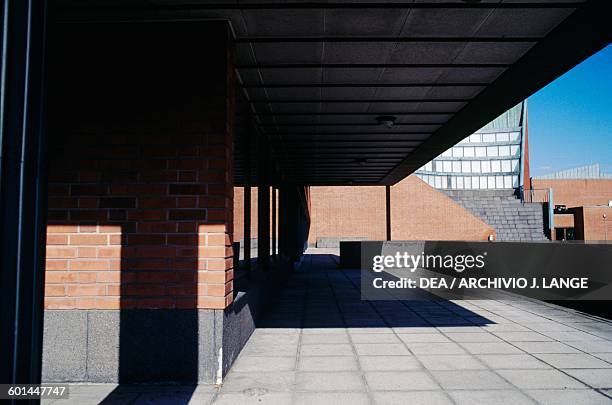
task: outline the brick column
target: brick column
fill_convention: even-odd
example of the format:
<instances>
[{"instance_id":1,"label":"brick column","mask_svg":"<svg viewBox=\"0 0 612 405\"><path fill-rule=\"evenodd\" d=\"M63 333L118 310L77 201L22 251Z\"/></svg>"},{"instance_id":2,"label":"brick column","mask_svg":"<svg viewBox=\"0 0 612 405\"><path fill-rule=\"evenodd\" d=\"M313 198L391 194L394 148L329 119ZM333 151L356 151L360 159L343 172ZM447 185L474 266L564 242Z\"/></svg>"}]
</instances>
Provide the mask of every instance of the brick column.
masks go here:
<instances>
[{"instance_id":1,"label":"brick column","mask_svg":"<svg viewBox=\"0 0 612 405\"><path fill-rule=\"evenodd\" d=\"M233 301L233 265L231 244L233 228L233 164L234 70L232 42L228 24L221 22L201 23L63 25L56 34L50 94L52 108L51 117L49 207L46 278L47 337L58 341L47 343L47 379L53 379L53 371L73 380L174 381L198 379L209 381L216 372L221 336L215 335L215 315L206 315L227 308ZM72 353L52 350L65 337L62 331L86 330L84 347L81 359L77 331L72 342L77 346ZM118 358L100 358L100 353L115 353L119 345ZM90 362L82 371L75 364Z\"/></svg>"}]
</instances>

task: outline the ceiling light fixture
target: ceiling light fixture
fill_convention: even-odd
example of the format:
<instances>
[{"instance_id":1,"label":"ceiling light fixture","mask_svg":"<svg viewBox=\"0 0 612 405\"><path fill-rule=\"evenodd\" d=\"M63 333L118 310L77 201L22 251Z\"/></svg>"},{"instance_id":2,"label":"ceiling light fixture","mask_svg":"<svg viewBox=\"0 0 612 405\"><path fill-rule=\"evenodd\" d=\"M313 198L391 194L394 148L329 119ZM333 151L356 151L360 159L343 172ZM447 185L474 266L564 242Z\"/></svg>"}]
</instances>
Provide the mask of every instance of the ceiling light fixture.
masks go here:
<instances>
[{"instance_id":1,"label":"ceiling light fixture","mask_svg":"<svg viewBox=\"0 0 612 405\"><path fill-rule=\"evenodd\" d=\"M385 115L383 116L379 116L375 119L377 120L379 124L386 126L388 128L392 128L396 120L396 116Z\"/></svg>"}]
</instances>

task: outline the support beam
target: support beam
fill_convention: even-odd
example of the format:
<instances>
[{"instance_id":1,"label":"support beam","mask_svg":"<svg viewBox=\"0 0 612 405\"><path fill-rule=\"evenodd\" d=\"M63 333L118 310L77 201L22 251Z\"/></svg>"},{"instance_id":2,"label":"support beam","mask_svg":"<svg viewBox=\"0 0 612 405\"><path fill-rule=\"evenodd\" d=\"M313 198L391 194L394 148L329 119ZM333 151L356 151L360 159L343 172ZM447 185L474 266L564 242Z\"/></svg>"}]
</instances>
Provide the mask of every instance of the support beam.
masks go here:
<instances>
[{"instance_id":1,"label":"support beam","mask_svg":"<svg viewBox=\"0 0 612 405\"><path fill-rule=\"evenodd\" d=\"M260 135L258 143L258 222L258 267L263 270L268 270L270 262L270 210L269 163L269 145L266 141L264 136Z\"/></svg>"},{"instance_id":2,"label":"support beam","mask_svg":"<svg viewBox=\"0 0 612 405\"><path fill-rule=\"evenodd\" d=\"M277 251L277 192L276 188L272 186L272 218L271 223L272 231L271 229L272 245L272 255L274 259L276 259Z\"/></svg>"},{"instance_id":3,"label":"support beam","mask_svg":"<svg viewBox=\"0 0 612 405\"><path fill-rule=\"evenodd\" d=\"M532 9L546 8L569 9L579 7L582 3L578 1L560 1L554 2L528 1L513 3L483 2L467 1L462 2L436 1L429 1L418 3L408 1L390 2L376 2L372 1L362 2L324 2L320 1L304 2L284 2L280 3L270 2L234 3L218 1L220 2L175 4L171 3L156 4L156 11L176 11L187 10L192 12L200 10L297 10L320 9L442 9ZM103 11L124 10L143 11L149 8L148 4L129 3L129 6L121 4L91 4L83 3L71 4L68 10L86 10Z\"/></svg>"},{"instance_id":4,"label":"support beam","mask_svg":"<svg viewBox=\"0 0 612 405\"><path fill-rule=\"evenodd\" d=\"M261 269L266 270L269 268L270 252L270 193L269 186L260 184L258 191L258 264Z\"/></svg>"},{"instance_id":5,"label":"support beam","mask_svg":"<svg viewBox=\"0 0 612 405\"><path fill-rule=\"evenodd\" d=\"M0 99L0 336L0 382L7 384L25 383L36 384L41 382L41 375L46 209L46 143L44 131L45 125L45 67L46 1L4 0L1 15L3 28L0 43L2 47ZM33 400L25 403L39 403ZM12 399L7 403L17 403Z\"/></svg>"},{"instance_id":6,"label":"support beam","mask_svg":"<svg viewBox=\"0 0 612 405\"><path fill-rule=\"evenodd\" d=\"M526 37L494 36L490 37L480 36L459 37L461 36L444 37L440 36L434 37L402 36L390 36L384 37L380 36L364 37L350 36L313 36L309 37L303 36L295 37L265 36L261 37L257 36L241 37L236 38L236 43L246 43L250 44L257 43L318 43L322 42L329 43L412 43L511 43L536 42L542 39L541 37Z\"/></svg>"}]
</instances>

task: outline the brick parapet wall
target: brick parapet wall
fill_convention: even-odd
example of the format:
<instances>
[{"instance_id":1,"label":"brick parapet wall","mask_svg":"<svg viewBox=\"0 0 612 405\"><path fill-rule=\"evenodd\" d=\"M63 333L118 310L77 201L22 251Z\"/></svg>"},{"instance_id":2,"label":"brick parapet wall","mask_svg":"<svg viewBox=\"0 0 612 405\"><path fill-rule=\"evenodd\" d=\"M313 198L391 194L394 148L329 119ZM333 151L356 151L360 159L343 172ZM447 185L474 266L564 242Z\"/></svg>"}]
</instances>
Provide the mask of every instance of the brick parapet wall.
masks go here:
<instances>
[{"instance_id":1,"label":"brick parapet wall","mask_svg":"<svg viewBox=\"0 0 612 405\"><path fill-rule=\"evenodd\" d=\"M495 236L494 229L457 203L439 191L429 186L415 176L410 176L391 187L391 223L393 240L486 240L489 235ZM384 240L386 236L386 221L385 188L381 186L348 186L344 187L310 187L311 219L309 243L314 244L319 237L364 237L370 240Z\"/></svg>"},{"instance_id":2,"label":"brick parapet wall","mask_svg":"<svg viewBox=\"0 0 612 405\"><path fill-rule=\"evenodd\" d=\"M545 201L546 194L544 190L551 188L553 189L553 201L555 205L565 205L568 207L574 207L594 205L607 205L609 201L612 201L612 179L532 179L531 183L533 190L540 190L540 192L534 191L534 200L539 199Z\"/></svg>"}]
</instances>

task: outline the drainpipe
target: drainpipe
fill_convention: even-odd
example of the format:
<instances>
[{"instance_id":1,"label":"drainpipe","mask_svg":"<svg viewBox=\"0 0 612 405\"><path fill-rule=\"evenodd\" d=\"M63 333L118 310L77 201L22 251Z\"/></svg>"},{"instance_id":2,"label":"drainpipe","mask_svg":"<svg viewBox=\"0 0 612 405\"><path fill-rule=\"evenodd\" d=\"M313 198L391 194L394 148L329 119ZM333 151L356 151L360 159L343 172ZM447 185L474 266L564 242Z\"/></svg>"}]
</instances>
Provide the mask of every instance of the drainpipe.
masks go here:
<instances>
[{"instance_id":1,"label":"drainpipe","mask_svg":"<svg viewBox=\"0 0 612 405\"><path fill-rule=\"evenodd\" d=\"M548 208L549 228L550 236L551 240L554 240L554 233L553 235L554 227L554 208L553 193L553 189L549 187L548 192Z\"/></svg>"}]
</instances>

